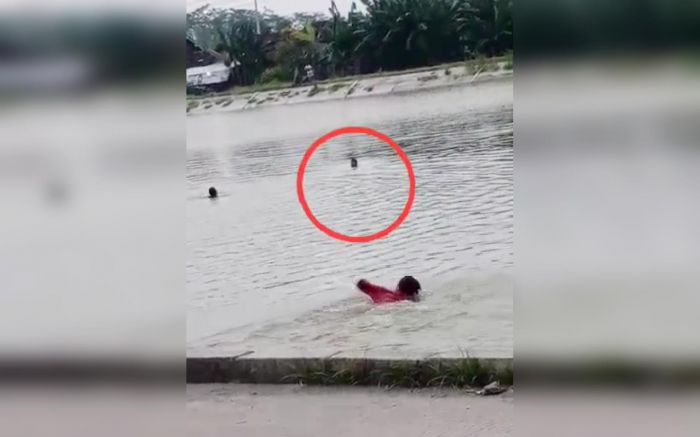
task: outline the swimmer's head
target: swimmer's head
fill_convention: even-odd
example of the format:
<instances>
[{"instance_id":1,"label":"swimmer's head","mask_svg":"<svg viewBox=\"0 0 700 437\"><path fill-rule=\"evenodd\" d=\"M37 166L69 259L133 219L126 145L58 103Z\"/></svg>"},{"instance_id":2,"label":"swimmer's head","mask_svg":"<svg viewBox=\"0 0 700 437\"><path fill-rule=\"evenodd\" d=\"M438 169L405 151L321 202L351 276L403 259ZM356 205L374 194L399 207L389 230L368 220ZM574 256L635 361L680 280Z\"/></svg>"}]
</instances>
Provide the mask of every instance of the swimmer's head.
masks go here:
<instances>
[{"instance_id":1,"label":"swimmer's head","mask_svg":"<svg viewBox=\"0 0 700 437\"><path fill-rule=\"evenodd\" d=\"M418 296L421 289L421 285L414 277L410 276L404 276L399 282L397 287L400 292L410 296L417 300Z\"/></svg>"},{"instance_id":2,"label":"swimmer's head","mask_svg":"<svg viewBox=\"0 0 700 437\"><path fill-rule=\"evenodd\" d=\"M214 198L218 197L218 193L215 187L211 186L208 191L209 195L210 198Z\"/></svg>"}]
</instances>

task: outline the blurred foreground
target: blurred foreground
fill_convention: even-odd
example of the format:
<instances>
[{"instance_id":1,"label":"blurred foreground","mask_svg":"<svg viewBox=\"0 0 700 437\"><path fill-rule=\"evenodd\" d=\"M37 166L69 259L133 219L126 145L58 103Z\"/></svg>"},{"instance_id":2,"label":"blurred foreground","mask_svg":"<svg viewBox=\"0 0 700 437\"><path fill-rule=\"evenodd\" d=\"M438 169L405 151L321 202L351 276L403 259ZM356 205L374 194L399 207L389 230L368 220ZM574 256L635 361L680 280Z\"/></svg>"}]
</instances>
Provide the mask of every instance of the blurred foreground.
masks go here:
<instances>
[{"instance_id":1,"label":"blurred foreground","mask_svg":"<svg viewBox=\"0 0 700 437\"><path fill-rule=\"evenodd\" d=\"M183 379L184 321L184 214L182 198L185 136L183 82L183 5L138 5L123 3L116 7L107 4L18 2L3 8L0 35L0 202L3 212L0 221L0 420L4 435L149 435L177 435L185 425L177 420L183 404L172 386Z\"/></svg>"},{"instance_id":2,"label":"blurred foreground","mask_svg":"<svg viewBox=\"0 0 700 437\"><path fill-rule=\"evenodd\" d=\"M697 2L559 2L541 1L522 4L524 14L518 14L515 95L515 254L518 273L515 300L515 383L518 390L517 433L536 436L653 435L671 432L675 435L697 435L698 383L700 379L699 305L700 213L697 197L700 179L696 170L700 164L700 85L697 26L690 25ZM543 27L543 19L558 24Z\"/></svg>"},{"instance_id":3,"label":"blurred foreground","mask_svg":"<svg viewBox=\"0 0 700 437\"><path fill-rule=\"evenodd\" d=\"M115 359L144 370L154 363L168 368L182 358L184 347L184 243L183 176L185 107L179 68L174 78L157 67L181 60L182 5L139 5L138 19L119 10L126 31L100 37L104 16L112 20L118 12L62 2L59 8L67 16L51 16L39 2L24 2L22 14L4 17L1 35L0 201L3 206L0 255L0 360L47 364L27 374L3 374L1 421L7 435L175 435L184 429L181 394L162 385L134 384L129 371L107 384L98 372L57 373L50 379L32 378L51 369L53 360L92 362ZM698 270L695 266L700 254L698 187L700 104L697 53L697 2L557 2L557 8L542 11L551 1L520 4L531 15L514 14L527 45L517 45L528 58L516 58L515 107L516 266L520 272L516 286L516 360L526 364L570 363L623 360L654 370L673 364L693 369L700 360ZM525 435L697 435L697 392L693 386L621 393L589 389L546 391L515 367L519 407L515 427ZM270 400L265 410L237 412L260 426L261 435L282 434L301 417L309 424L335 418L347 419L352 435L366 419L358 411L321 400L315 410L289 417L302 406L297 395ZM442 409L424 402L385 414L375 429L402 430L431 423L420 414L464 414L469 426L445 429L451 434L468 434L479 421L465 413L463 398ZM149 32L137 32L133 25L156 10ZM197 434L215 422L190 422ZM552 19L552 12L568 8L566 20ZM15 376L36 384L9 387ZM553 50L532 49L556 40ZM225 410L222 430L233 427ZM159 44L146 42L153 29Z\"/></svg>"},{"instance_id":4,"label":"blurred foreground","mask_svg":"<svg viewBox=\"0 0 700 437\"><path fill-rule=\"evenodd\" d=\"M228 385L187 385L187 430L190 435L205 436L220 436L222 430L251 437L262 436L309 436L332 435L340 437L350 437L369 434L389 437L476 436L500 437L513 434L513 396L509 394L493 397L480 397L453 391L436 389L419 391L343 388L316 388L292 386L257 386L232 384Z\"/></svg>"}]
</instances>

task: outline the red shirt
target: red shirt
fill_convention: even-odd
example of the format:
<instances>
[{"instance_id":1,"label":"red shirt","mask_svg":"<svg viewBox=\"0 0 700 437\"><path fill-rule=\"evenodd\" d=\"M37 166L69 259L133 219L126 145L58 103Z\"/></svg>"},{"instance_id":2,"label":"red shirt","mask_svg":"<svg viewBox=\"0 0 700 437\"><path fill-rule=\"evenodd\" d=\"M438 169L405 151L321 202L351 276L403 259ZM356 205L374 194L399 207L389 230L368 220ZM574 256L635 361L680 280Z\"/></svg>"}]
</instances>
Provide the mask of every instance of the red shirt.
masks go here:
<instances>
[{"instance_id":1,"label":"red shirt","mask_svg":"<svg viewBox=\"0 0 700 437\"><path fill-rule=\"evenodd\" d=\"M399 291L393 291L377 285L372 284L365 280L361 280L357 283L357 287L371 298L373 302L378 304L394 302L406 300L412 300L412 297Z\"/></svg>"}]
</instances>

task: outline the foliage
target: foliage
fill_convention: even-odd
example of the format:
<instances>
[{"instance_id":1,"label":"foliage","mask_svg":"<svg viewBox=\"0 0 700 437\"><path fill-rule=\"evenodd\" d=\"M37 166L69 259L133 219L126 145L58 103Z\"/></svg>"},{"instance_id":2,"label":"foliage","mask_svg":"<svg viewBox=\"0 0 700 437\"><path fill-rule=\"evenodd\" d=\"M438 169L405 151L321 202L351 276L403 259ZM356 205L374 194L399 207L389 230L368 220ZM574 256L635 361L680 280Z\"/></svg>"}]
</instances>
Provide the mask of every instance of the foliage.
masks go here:
<instances>
[{"instance_id":1,"label":"foliage","mask_svg":"<svg viewBox=\"0 0 700 437\"><path fill-rule=\"evenodd\" d=\"M512 51L512 0L361 0L362 8L353 3L346 17L340 13L334 1L330 2L329 14L296 14L290 17L282 17L267 11L258 15L254 11L203 7L187 14L187 37L203 49L225 52L237 63L235 82L242 86L274 80L286 81L300 79L305 65L313 65L316 79L426 66L484 56L493 57ZM260 34L257 33L257 19L260 23Z\"/></svg>"},{"instance_id":2,"label":"foliage","mask_svg":"<svg viewBox=\"0 0 700 437\"><path fill-rule=\"evenodd\" d=\"M280 65L276 65L278 66L271 67L265 70L261 75L259 81L262 84L274 82L283 82L288 81L292 79Z\"/></svg>"},{"instance_id":3,"label":"foliage","mask_svg":"<svg viewBox=\"0 0 700 437\"><path fill-rule=\"evenodd\" d=\"M353 365L335 365L330 361L324 361L317 367L306 367L302 372L285 376L281 382L295 382L310 385L370 385L386 387L400 387L413 388L436 387L466 388L471 387L482 387L494 381L507 385L513 385L513 376L511 367L498 368L474 358L465 357L460 359L447 361L437 360L430 360L410 362L406 361L399 361L383 365L372 365L360 362Z\"/></svg>"},{"instance_id":4,"label":"foliage","mask_svg":"<svg viewBox=\"0 0 700 437\"><path fill-rule=\"evenodd\" d=\"M458 9L458 15L459 31L466 50L465 54L471 57L482 55L491 57L502 54L513 48L512 0L470 0L461 4Z\"/></svg>"},{"instance_id":5,"label":"foliage","mask_svg":"<svg viewBox=\"0 0 700 437\"><path fill-rule=\"evenodd\" d=\"M359 52L376 59L376 63L383 69L402 69L457 60L462 57L463 51L458 30L459 22L456 18L461 2L449 0L362 0L368 10L356 32L362 38L357 47Z\"/></svg>"}]
</instances>

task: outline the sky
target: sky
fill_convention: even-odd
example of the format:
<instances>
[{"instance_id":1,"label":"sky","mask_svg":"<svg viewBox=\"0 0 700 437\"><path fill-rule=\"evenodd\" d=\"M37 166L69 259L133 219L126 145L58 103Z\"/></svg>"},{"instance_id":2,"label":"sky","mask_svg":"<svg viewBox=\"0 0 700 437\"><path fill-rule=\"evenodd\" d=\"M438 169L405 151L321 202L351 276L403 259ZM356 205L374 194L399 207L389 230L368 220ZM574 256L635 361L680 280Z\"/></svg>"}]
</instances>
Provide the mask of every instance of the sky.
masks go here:
<instances>
[{"instance_id":1,"label":"sky","mask_svg":"<svg viewBox=\"0 0 700 437\"><path fill-rule=\"evenodd\" d=\"M266 7L281 15L288 15L297 12L322 12L327 13L331 3L330 0L258 0L259 11ZM213 7L222 8L231 7L244 9L247 8L254 9L254 0L187 0L187 10L190 11L208 3ZM353 0L335 0L339 9L342 14L346 14L350 9ZM361 6L359 0L356 3Z\"/></svg>"}]
</instances>

